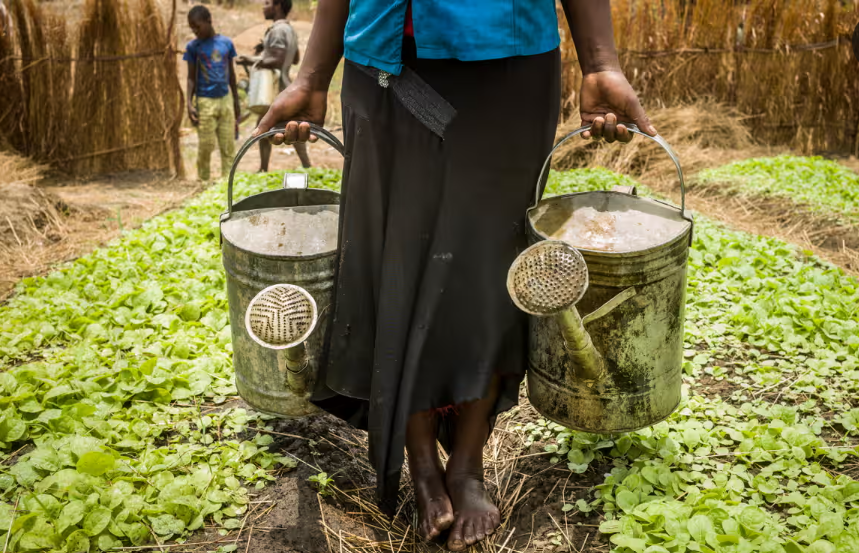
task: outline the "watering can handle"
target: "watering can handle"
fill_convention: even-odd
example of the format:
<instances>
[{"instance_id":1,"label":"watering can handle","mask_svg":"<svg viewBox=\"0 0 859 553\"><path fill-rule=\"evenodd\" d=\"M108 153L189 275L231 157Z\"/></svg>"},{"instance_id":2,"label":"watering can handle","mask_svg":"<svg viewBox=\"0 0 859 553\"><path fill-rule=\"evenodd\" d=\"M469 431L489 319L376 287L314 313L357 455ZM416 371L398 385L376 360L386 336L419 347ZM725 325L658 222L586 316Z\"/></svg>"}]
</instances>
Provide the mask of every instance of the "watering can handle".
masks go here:
<instances>
[{"instance_id":1,"label":"watering can handle","mask_svg":"<svg viewBox=\"0 0 859 553\"><path fill-rule=\"evenodd\" d=\"M681 203L680 212L682 217L689 219L686 214L685 205L685 186L683 174L679 160L669 144L660 136L651 136L640 130L636 125L624 123L628 130L634 134L638 134L646 138L655 142L663 148L673 162L676 168L681 190ZM539 203L542 197L547 180L552 156L557 149L568 140L589 130L592 126L588 125L579 128L565 136L555 144L545 161L540 174L537 184L534 203L531 208L535 208Z\"/></svg>"},{"instance_id":2,"label":"watering can handle","mask_svg":"<svg viewBox=\"0 0 859 553\"><path fill-rule=\"evenodd\" d=\"M255 137L248 139L239 150L236 155L230 170L228 182L228 203L227 218L231 217L233 205L233 186L234 178L239 162L251 147L259 141L283 132L287 123L286 121L278 124L270 130ZM335 135L321 127L310 122L310 132L318 137L324 142L328 144L341 154L345 156L345 147Z\"/></svg>"}]
</instances>

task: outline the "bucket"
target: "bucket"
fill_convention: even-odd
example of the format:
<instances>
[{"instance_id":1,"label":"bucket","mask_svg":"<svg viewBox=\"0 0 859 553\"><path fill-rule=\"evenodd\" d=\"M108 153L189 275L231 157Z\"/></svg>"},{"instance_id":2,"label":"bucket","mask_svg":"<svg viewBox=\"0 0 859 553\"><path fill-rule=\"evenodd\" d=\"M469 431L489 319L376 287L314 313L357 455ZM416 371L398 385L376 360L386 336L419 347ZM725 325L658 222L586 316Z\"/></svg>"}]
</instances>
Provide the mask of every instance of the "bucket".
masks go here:
<instances>
[{"instance_id":1,"label":"bucket","mask_svg":"<svg viewBox=\"0 0 859 553\"><path fill-rule=\"evenodd\" d=\"M274 253L262 253L258 243L250 243L229 225L249 216L275 213L285 208L298 208L302 213L317 214L340 204L340 195L335 191L307 188L307 174L285 174L283 189L262 192L233 203L233 182L237 166L244 155L255 143L283 131L283 126L279 127L246 142L237 154L229 174L227 211L220 218L222 258L226 276L236 383L239 395L256 410L279 416L293 418L313 414L318 410L309 400L318 372L318 353L322 350L327 326L324 321L331 303L336 248L307 255L281 255ZM248 332L245 322L249 304L257 294L273 285L286 283L296 285L309 292L318 307L320 320L304 344L307 362L299 374L291 373L283 363L283 352L264 347ZM344 147L338 139L322 128L311 125L313 133L343 155Z\"/></svg>"},{"instance_id":2,"label":"bucket","mask_svg":"<svg viewBox=\"0 0 859 553\"><path fill-rule=\"evenodd\" d=\"M247 98L248 102L249 110L255 114L262 115L266 113L279 92L280 71L276 70L257 68L255 65L250 72L250 79Z\"/></svg>"},{"instance_id":3,"label":"bucket","mask_svg":"<svg viewBox=\"0 0 859 553\"><path fill-rule=\"evenodd\" d=\"M583 192L542 199L552 153L565 142L589 129L584 127L572 132L557 143L544 164L538 183L534 205L527 211L529 244L554 238L576 209L591 208L600 213L638 211L651 218L666 238L641 249L617 247L610 251L577 247L587 265L589 284L582 298L576 305L604 370L595 375L576 361L564 340L560 320L550 317L530 317L528 397L535 409L548 419L572 429L601 434L632 431L653 425L669 416L678 405L681 397L687 259L694 222L685 209L685 190L682 171L678 159L664 139L647 135L630 124L631 131L659 144L675 163L682 193L681 207L657 200L639 197L634 187L604 191Z\"/></svg>"}]
</instances>

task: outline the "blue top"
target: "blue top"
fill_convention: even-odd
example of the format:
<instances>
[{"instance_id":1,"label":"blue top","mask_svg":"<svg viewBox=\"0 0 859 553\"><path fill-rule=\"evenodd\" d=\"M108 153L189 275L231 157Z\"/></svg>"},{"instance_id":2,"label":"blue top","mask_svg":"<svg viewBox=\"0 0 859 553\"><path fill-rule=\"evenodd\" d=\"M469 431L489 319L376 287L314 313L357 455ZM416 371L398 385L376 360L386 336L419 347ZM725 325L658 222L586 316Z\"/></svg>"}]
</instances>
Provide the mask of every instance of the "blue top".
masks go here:
<instances>
[{"instance_id":1,"label":"blue top","mask_svg":"<svg viewBox=\"0 0 859 553\"><path fill-rule=\"evenodd\" d=\"M554 0L411 0L413 26L418 58L441 59L458 59L464 61L474 61L541 54L555 49L560 42L556 9ZM351 0L344 40L345 57L356 63L377 68L398 75L402 69L401 54L406 12L409 0Z\"/></svg>"},{"instance_id":2,"label":"blue top","mask_svg":"<svg viewBox=\"0 0 859 553\"><path fill-rule=\"evenodd\" d=\"M196 62L197 73L196 82L196 93L197 97L214 98L221 98L229 94L229 81L231 62L237 55L233 42L228 38L221 35L217 35L206 40L194 39L188 44L183 58L186 61Z\"/></svg>"}]
</instances>

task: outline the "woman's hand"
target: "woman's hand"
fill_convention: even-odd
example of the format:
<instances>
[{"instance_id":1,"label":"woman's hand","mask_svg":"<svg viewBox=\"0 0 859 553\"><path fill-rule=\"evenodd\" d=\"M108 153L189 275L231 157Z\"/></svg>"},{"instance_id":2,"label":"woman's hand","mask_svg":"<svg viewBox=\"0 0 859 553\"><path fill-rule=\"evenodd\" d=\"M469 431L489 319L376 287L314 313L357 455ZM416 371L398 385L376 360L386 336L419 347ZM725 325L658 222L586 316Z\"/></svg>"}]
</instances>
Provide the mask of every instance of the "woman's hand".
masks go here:
<instances>
[{"instance_id":1,"label":"woman's hand","mask_svg":"<svg viewBox=\"0 0 859 553\"><path fill-rule=\"evenodd\" d=\"M302 142L315 142L318 138L310 133L310 123L314 123L320 126L324 124L327 107L327 90L315 90L296 81L279 94L252 134L254 137L266 132L279 123L289 121L286 126L285 132L274 135L271 140L275 144ZM307 122L300 124L296 121Z\"/></svg>"},{"instance_id":2,"label":"woman's hand","mask_svg":"<svg viewBox=\"0 0 859 553\"><path fill-rule=\"evenodd\" d=\"M645 133L655 137L657 132L641 105L634 91L621 71L614 70L587 73L583 78L580 107L582 125L592 125L591 129L583 134L584 138L604 138L608 142L620 141L625 143L630 141L633 135L623 123L634 123Z\"/></svg>"}]
</instances>

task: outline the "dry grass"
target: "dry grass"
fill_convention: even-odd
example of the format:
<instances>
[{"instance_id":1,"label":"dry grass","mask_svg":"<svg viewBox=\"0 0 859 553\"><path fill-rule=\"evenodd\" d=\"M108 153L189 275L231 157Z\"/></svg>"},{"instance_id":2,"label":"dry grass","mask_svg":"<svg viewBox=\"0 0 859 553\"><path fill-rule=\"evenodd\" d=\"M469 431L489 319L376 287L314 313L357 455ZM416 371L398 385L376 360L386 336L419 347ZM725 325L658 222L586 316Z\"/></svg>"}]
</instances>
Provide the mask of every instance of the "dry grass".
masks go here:
<instances>
[{"instance_id":1,"label":"dry grass","mask_svg":"<svg viewBox=\"0 0 859 553\"><path fill-rule=\"evenodd\" d=\"M689 174L702 168L721 164L734 155L741 157L749 157L762 149L754 147L749 130L743 123L743 117L735 110L708 99L691 104L651 110L649 115L662 136L673 148L681 160L685 174ZM572 139L562 145L553 157L553 165L559 169L600 166L622 173L640 176L651 174L671 174L674 166L658 144L637 136L630 144L609 143ZM571 122L559 126L557 137L560 138L578 127L578 122Z\"/></svg>"},{"instance_id":2,"label":"dry grass","mask_svg":"<svg viewBox=\"0 0 859 553\"><path fill-rule=\"evenodd\" d=\"M178 129L182 113L182 93L177 79L174 24L166 23L155 0L86 0L79 26L70 29L64 18L53 15L31 0L11 2L15 33L12 41L0 39L0 94L9 99L0 112L0 146L11 147L32 158L72 174L90 174L139 168L181 170Z\"/></svg>"},{"instance_id":3,"label":"dry grass","mask_svg":"<svg viewBox=\"0 0 859 553\"><path fill-rule=\"evenodd\" d=\"M56 196L35 186L34 183L41 179L44 168L22 157L11 154L0 152L0 192L4 200L0 204L0 259L7 260L18 265L26 265L28 253L38 248L55 243L63 239L68 233L65 222L68 206Z\"/></svg>"},{"instance_id":4,"label":"dry grass","mask_svg":"<svg viewBox=\"0 0 859 553\"><path fill-rule=\"evenodd\" d=\"M699 0L693 3L683 0L614 0L612 4L616 40L623 69L647 107L672 106L709 96L750 116L745 122L758 138L772 144L786 144L799 151L842 150L857 153L859 145L859 71L851 50L849 35L859 16L859 3L834 0L801 0L790 2L783 0ZM574 69L565 74L565 90L578 91L581 80L573 50L563 48L564 61ZM816 45L808 49L792 48L796 45Z\"/></svg>"},{"instance_id":5,"label":"dry grass","mask_svg":"<svg viewBox=\"0 0 859 553\"><path fill-rule=\"evenodd\" d=\"M34 162L26 158L6 152L0 152L0 185L13 184L28 184L37 182L43 175L45 167Z\"/></svg>"},{"instance_id":6,"label":"dry grass","mask_svg":"<svg viewBox=\"0 0 859 553\"><path fill-rule=\"evenodd\" d=\"M0 205L0 303L6 298L20 279L45 274L56 264L76 258L116 237L124 230L135 227L151 217L180 205L184 200L200 191L199 183L171 179L165 174L142 172L99 178L86 182L76 182L70 187L64 178L61 186L54 186L42 179L37 186L31 184L40 180L41 168L14 156L0 153L0 192L5 200ZM15 182L10 180L8 167L19 166Z\"/></svg>"},{"instance_id":7,"label":"dry grass","mask_svg":"<svg viewBox=\"0 0 859 553\"><path fill-rule=\"evenodd\" d=\"M836 265L855 276L859 276L859 227L845 223L834 217L818 214L782 199L740 194L726 194L724 190L716 187L701 186L693 182L691 192L687 194L687 202L693 209L713 218L727 222L734 228L755 234L774 237L796 245L803 250L811 252ZM677 201L680 195L663 187L662 191Z\"/></svg>"},{"instance_id":8,"label":"dry grass","mask_svg":"<svg viewBox=\"0 0 859 553\"><path fill-rule=\"evenodd\" d=\"M353 531L344 530L335 521L326 521L323 514L322 523L330 552L371 553L436 553L445 550L435 544L424 541L416 532L417 514L414 504L414 493L406 463L400 493L400 510L392 520L380 511L374 498L374 488L350 490L334 488L338 501L349 508ZM517 470L520 460L528 456L522 454L521 443L512 440L509 433L495 430L484 450L485 482L493 500L501 512L502 524L494 534L468 550L472 552L489 553L514 551L506 546L516 530L508 525L516 507L529 495L528 481L531 476ZM366 467L367 472L372 472L366 461L366 439L363 443L345 442L342 450L351 452L355 462ZM508 425L512 416L510 412L500 415L496 428ZM364 530L359 532L353 530L359 526ZM440 451L442 458L446 462L444 452Z\"/></svg>"},{"instance_id":9,"label":"dry grass","mask_svg":"<svg viewBox=\"0 0 859 553\"><path fill-rule=\"evenodd\" d=\"M18 156L0 152L0 191L4 200L0 204L0 257L4 257L10 248L30 248L60 239L66 234L62 214L68 208L59 198L36 187L33 183L41 178L44 168Z\"/></svg>"}]
</instances>

